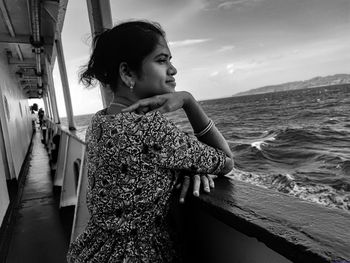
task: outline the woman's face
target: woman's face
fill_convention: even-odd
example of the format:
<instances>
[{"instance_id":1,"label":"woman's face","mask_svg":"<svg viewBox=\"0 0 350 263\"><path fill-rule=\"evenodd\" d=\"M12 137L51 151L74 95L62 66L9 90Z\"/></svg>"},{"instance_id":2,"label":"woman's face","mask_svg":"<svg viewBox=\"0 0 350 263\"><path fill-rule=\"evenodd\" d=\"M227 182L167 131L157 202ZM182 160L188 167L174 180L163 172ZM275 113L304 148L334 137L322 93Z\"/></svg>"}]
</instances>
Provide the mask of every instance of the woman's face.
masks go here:
<instances>
[{"instance_id":1,"label":"woman's face","mask_svg":"<svg viewBox=\"0 0 350 263\"><path fill-rule=\"evenodd\" d=\"M159 37L159 41L154 51L145 58L142 65L142 69L141 76L137 77L135 81L134 91L139 98L144 98L162 94L174 92L176 84L174 76L177 72L176 68L172 65L170 61L172 57L170 51L166 42L163 37Z\"/></svg>"}]
</instances>

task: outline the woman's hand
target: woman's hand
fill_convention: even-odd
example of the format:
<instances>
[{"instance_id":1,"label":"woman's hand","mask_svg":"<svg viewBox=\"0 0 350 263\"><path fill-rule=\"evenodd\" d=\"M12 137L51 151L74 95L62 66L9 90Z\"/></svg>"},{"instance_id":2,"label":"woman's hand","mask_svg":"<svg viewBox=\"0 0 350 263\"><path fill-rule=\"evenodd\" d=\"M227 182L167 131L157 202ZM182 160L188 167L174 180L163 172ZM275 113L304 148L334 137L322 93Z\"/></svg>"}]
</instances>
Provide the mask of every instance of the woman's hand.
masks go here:
<instances>
[{"instance_id":1,"label":"woman's hand","mask_svg":"<svg viewBox=\"0 0 350 263\"><path fill-rule=\"evenodd\" d=\"M161 113L165 113L175 111L186 106L187 103L193 98L191 94L182 90L181 92L165 93L167 94L158 95L140 100L126 108L122 109L122 112L129 112L134 111L137 113L142 113L144 114L151 111L160 111Z\"/></svg>"},{"instance_id":2,"label":"woman's hand","mask_svg":"<svg viewBox=\"0 0 350 263\"><path fill-rule=\"evenodd\" d=\"M199 196L200 188L201 185L205 193L210 193L210 188L214 188L215 187L214 180L218 176L209 174L205 175L199 175L197 174L192 177L193 183L193 195L197 197ZM190 180L190 176L184 176L183 179L182 183L177 184L176 187L178 190L181 186L180 200L179 198L180 203L184 203L185 202L185 198L186 196L191 183Z\"/></svg>"}]
</instances>

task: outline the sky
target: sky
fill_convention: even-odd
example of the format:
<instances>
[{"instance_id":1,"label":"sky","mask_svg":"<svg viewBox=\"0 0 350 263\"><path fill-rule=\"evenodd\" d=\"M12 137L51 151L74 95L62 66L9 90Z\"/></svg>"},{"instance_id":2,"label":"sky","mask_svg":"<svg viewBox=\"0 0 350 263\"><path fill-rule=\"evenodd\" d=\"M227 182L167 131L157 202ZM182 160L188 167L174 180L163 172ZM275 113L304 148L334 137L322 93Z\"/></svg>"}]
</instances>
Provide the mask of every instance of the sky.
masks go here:
<instances>
[{"instance_id":1,"label":"sky","mask_svg":"<svg viewBox=\"0 0 350 263\"><path fill-rule=\"evenodd\" d=\"M176 76L177 90L186 90L192 93L197 100L204 100L231 96L236 93L259 87L293 81L305 80L318 76L326 76L341 73L350 73L350 0L344 0L145 0L110 0L114 25L126 19L146 19L159 22L167 34L167 39L173 57L172 61L178 72ZM91 38L86 2L85 0L71 0L68 4L62 35L62 39L73 107L74 115L93 113L101 109L102 105L99 88L87 89L78 83L78 74L80 66L86 64L89 58ZM58 66L56 65L54 71L55 87L60 117L66 116Z\"/></svg>"}]
</instances>

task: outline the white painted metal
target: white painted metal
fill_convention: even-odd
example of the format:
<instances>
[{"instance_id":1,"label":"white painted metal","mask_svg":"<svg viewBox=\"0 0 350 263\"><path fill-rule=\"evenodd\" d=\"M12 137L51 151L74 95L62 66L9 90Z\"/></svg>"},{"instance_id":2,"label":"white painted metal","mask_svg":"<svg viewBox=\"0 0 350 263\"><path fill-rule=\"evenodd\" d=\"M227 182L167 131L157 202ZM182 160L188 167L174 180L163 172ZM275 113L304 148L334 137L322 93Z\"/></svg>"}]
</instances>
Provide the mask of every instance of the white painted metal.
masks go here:
<instances>
[{"instance_id":1,"label":"white painted metal","mask_svg":"<svg viewBox=\"0 0 350 263\"><path fill-rule=\"evenodd\" d=\"M52 123L51 123L47 126L46 143L47 151L49 154L50 156L52 149L53 151L53 144L52 140L55 133L55 127L57 126Z\"/></svg>"},{"instance_id":2,"label":"white painted metal","mask_svg":"<svg viewBox=\"0 0 350 263\"><path fill-rule=\"evenodd\" d=\"M2 132L1 118L0 121L0 226L2 222L8 206L9 204L9 198L7 186L6 181L8 175L9 177L9 171L8 164L6 156L6 152L4 140Z\"/></svg>"},{"instance_id":3,"label":"white painted metal","mask_svg":"<svg viewBox=\"0 0 350 263\"><path fill-rule=\"evenodd\" d=\"M44 116L49 119L50 119L50 113L48 109L47 97L45 93L42 99L44 104L45 114Z\"/></svg>"},{"instance_id":4,"label":"white painted metal","mask_svg":"<svg viewBox=\"0 0 350 263\"><path fill-rule=\"evenodd\" d=\"M74 168L74 162L78 159L80 159L82 154L85 150L85 145L81 143L78 139L74 137L70 137L68 144L67 154L62 187L61 192L60 204L60 208L73 205L76 205L77 201L77 183L75 179Z\"/></svg>"},{"instance_id":5,"label":"white painted metal","mask_svg":"<svg viewBox=\"0 0 350 263\"><path fill-rule=\"evenodd\" d=\"M10 171L7 158L6 150L5 146L5 142L2 130L1 119L0 117L0 174L4 174L2 175L6 178L4 179L11 179L10 176ZM1 184L0 186L1 188Z\"/></svg>"},{"instance_id":6,"label":"white painted metal","mask_svg":"<svg viewBox=\"0 0 350 263\"><path fill-rule=\"evenodd\" d=\"M74 117L71 99L68 79L65 62L63 49L62 42L60 36L56 39L56 45L55 45L57 53L57 56L60 73L65 103L68 122L69 129L72 130L76 130L75 124L74 121Z\"/></svg>"},{"instance_id":7,"label":"white painted metal","mask_svg":"<svg viewBox=\"0 0 350 263\"><path fill-rule=\"evenodd\" d=\"M102 32L113 27L112 17L111 13L110 2L109 0L87 0L87 4L91 31L93 37ZM110 89L107 88L100 85L100 89L102 98L103 106L106 107L109 105L113 98L113 94Z\"/></svg>"},{"instance_id":8,"label":"white painted metal","mask_svg":"<svg viewBox=\"0 0 350 263\"><path fill-rule=\"evenodd\" d=\"M1 225L9 204L9 198L5 175L6 175L5 163L4 161L6 160L2 154L1 150L0 152L0 225ZM2 139L3 138L0 138L0 142ZM1 133L0 135L1 137Z\"/></svg>"},{"instance_id":9,"label":"white painted metal","mask_svg":"<svg viewBox=\"0 0 350 263\"><path fill-rule=\"evenodd\" d=\"M65 171L66 162L66 158L68 149L69 138L71 138L64 132L62 132L61 135L59 149L57 162L57 166L54 181L54 186L62 186L63 184L63 179Z\"/></svg>"},{"instance_id":10,"label":"white painted metal","mask_svg":"<svg viewBox=\"0 0 350 263\"><path fill-rule=\"evenodd\" d=\"M48 76L48 94L50 98L50 103L53 115L53 121L56 123L60 123L60 121L58 111L56 98L55 89L54 83L52 75L52 67L47 58L45 56L45 60L46 72Z\"/></svg>"},{"instance_id":11,"label":"white painted metal","mask_svg":"<svg viewBox=\"0 0 350 263\"><path fill-rule=\"evenodd\" d=\"M84 230L87 225L88 221L90 217L87 206L86 201L86 196L88 184L87 171L85 154L86 152L85 150L82 155L82 164L80 169L78 186L77 193L77 204L76 204L74 216L72 229L71 236L71 241L75 240Z\"/></svg>"},{"instance_id":12,"label":"white painted metal","mask_svg":"<svg viewBox=\"0 0 350 263\"><path fill-rule=\"evenodd\" d=\"M30 119L31 117L26 114L21 113L20 102L27 108L27 100L25 100L25 96L22 91L18 86L16 81L13 76L9 71L6 60L0 57L0 115L8 162L10 170L10 179L17 178L18 176L30 142L31 136L31 123Z\"/></svg>"},{"instance_id":13,"label":"white painted metal","mask_svg":"<svg viewBox=\"0 0 350 263\"><path fill-rule=\"evenodd\" d=\"M54 117L53 113L52 108L51 100L49 92L49 87L47 87L46 96L47 101L48 105L48 109L50 114L49 117L50 115L50 120L54 121Z\"/></svg>"}]
</instances>

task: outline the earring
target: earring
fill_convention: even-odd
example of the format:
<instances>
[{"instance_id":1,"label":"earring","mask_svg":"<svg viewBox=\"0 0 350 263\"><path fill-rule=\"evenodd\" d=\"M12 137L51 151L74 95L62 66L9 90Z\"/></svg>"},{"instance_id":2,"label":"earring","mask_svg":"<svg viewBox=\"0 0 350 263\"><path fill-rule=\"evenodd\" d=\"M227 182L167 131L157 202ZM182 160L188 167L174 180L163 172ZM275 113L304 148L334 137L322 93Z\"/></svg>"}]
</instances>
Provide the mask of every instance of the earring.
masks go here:
<instances>
[{"instance_id":1,"label":"earring","mask_svg":"<svg viewBox=\"0 0 350 263\"><path fill-rule=\"evenodd\" d=\"M134 84L132 82L130 86L130 91L133 92L134 86Z\"/></svg>"}]
</instances>

